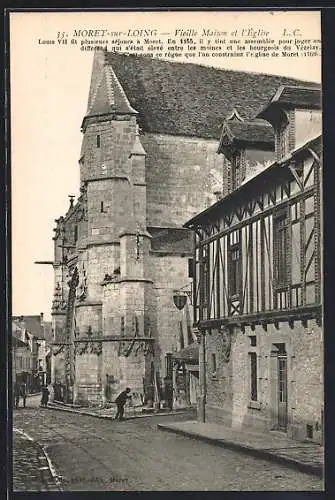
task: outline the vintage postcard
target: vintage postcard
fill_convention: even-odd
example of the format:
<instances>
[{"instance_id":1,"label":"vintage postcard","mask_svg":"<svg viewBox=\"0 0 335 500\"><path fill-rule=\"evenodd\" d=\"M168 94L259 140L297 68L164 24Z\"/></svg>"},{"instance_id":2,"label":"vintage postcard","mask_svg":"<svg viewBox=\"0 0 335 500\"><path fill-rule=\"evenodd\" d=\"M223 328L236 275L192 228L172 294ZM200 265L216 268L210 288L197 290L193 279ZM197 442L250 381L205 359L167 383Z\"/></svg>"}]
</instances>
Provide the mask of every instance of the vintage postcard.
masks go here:
<instances>
[{"instance_id":1,"label":"vintage postcard","mask_svg":"<svg viewBox=\"0 0 335 500\"><path fill-rule=\"evenodd\" d=\"M13 491L319 491L323 490L324 403L323 398L322 174L321 25L320 11L84 11L70 12L10 12L10 79L13 291L11 324L13 413Z\"/></svg>"}]
</instances>

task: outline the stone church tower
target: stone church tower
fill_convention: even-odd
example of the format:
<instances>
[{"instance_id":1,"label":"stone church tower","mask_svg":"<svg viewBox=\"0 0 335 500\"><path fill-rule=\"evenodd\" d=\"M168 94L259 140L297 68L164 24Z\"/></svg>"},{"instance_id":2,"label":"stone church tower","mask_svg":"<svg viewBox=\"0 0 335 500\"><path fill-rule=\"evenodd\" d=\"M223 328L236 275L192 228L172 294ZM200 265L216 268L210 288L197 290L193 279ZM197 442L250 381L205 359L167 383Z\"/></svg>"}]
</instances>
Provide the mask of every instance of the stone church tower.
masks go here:
<instances>
[{"instance_id":1,"label":"stone church tower","mask_svg":"<svg viewBox=\"0 0 335 500\"><path fill-rule=\"evenodd\" d=\"M64 314L54 311L56 342L60 333L69 344L64 349L64 366L69 378L66 385L72 388L70 398L77 402L109 399L125 386L130 386L135 394L143 394L143 381L151 369L153 358L153 340L149 312L152 308L152 279L148 257L151 236L146 229L146 205L145 152L141 143L136 119L137 111L132 108L110 65L104 64L104 54L100 53L95 58L87 112L82 124L83 137L80 164L81 197L76 207L71 206L67 218L67 238L73 244L60 246L58 233L55 248L55 262L59 261L61 252L65 251L67 271L72 278L69 291L65 291ZM56 288L64 279L59 270L62 266L56 265ZM55 362L56 375L62 368ZM71 304L71 286L75 289Z\"/></svg>"}]
</instances>

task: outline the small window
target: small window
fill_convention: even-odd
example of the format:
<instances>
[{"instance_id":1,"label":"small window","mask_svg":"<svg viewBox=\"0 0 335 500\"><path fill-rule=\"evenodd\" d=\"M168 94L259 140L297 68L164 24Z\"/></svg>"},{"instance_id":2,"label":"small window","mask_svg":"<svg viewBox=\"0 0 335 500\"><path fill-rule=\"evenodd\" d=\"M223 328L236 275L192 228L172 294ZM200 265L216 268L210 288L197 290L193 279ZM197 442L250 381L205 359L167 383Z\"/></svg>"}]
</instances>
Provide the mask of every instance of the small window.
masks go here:
<instances>
[{"instance_id":1,"label":"small window","mask_svg":"<svg viewBox=\"0 0 335 500\"><path fill-rule=\"evenodd\" d=\"M77 242L78 238L78 227L76 224L74 227L74 241Z\"/></svg>"},{"instance_id":2,"label":"small window","mask_svg":"<svg viewBox=\"0 0 335 500\"><path fill-rule=\"evenodd\" d=\"M188 258L188 276L191 278L195 277L194 276L193 267L194 261L191 257L189 260Z\"/></svg>"},{"instance_id":3,"label":"small window","mask_svg":"<svg viewBox=\"0 0 335 500\"><path fill-rule=\"evenodd\" d=\"M213 353L211 355L211 360L212 376L215 377L216 377L217 366L216 363L216 355L217 354Z\"/></svg>"},{"instance_id":4,"label":"small window","mask_svg":"<svg viewBox=\"0 0 335 500\"><path fill-rule=\"evenodd\" d=\"M309 424L307 424L306 427L306 435L308 439L313 439L313 425Z\"/></svg>"},{"instance_id":5,"label":"small window","mask_svg":"<svg viewBox=\"0 0 335 500\"><path fill-rule=\"evenodd\" d=\"M100 148L101 143L100 136L101 135L97 135L96 138L96 144L97 148Z\"/></svg>"},{"instance_id":6,"label":"small window","mask_svg":"<svg viewBox=\"0 0 335 500\"><path fill-rule=\"evenodd\" d=\"M236 297L240 295L242 285L241 252L239 243L230 246L228 256L228 285L229 293L230 297Z\"/></svg>"},{"instance_id":7,"label":"small window","mask_svg":"<svg viewBox=\"0 0 335 500\"><path fill-rule=\"evenodd\" d=\"M252 401L256 401L258 400L257 387L257 354L253 352L254 353L249 353L250 367L250 400Z\"/></svg>"},{"instance_id":8,"label":"small window","mask_svg":"<svg viewBox=\"0 0 335 500\"><path fill-rule=\"evenodd\" d=\"M250 345L254 347L254 345L255 347L257 343L256 342L256 336L254 335L250 335L252 336L249 336L250 341Z\"/></svg>"},{"instance_id":9,"label":"small window","mask_svg":"<svg viewBox=\"0 0 335 500\"><path fill-rule=\"evenodd\" d=\"M100 212L103 213L104 213L104 203L105 202L101 201L100 206Z\"/></svg>"}]
</instances>

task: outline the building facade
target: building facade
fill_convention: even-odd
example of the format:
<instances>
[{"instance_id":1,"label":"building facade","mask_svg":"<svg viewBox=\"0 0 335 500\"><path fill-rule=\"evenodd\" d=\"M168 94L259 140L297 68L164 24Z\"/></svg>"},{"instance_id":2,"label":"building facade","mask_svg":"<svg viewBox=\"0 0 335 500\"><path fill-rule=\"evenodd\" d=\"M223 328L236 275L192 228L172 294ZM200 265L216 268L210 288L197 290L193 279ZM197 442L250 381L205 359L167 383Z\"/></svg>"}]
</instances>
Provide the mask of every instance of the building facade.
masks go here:
<instances>
[{"instance_id":1,"label":"building facade","mask_svg":"<svg viewBox=\"0 0 335 500\"><path fill-rule=\"evenodd\" d=\"M189 221L186 226L193 229L196 237L195 254L194 321L200 332L201 411L199 415L202 420L220 422L238 428L249 426L263 430L281 431L296 439L322 441L323 417L323 355L321 254L322 244L321 219L321 128L320 91L314 88L282 86L256 118L270 122L272 127L275 161L269 162L267 157L272 134L258 133L254 123L248 124L235 119L224 127L218 151L231 162L232 176L235 180L230 193L221 200ZM249 161L257 157L258 166Z\"/></svg>"},{"instance_id":2,"label":"building facade","mask_svg":"<svg viewBox=\"0 0 335 500\"><path fill-rule=\"evenodd\" d=\"M51 345L52 341L51 328L51 323L44 320L44 316L42 312L40 315L13 316L12 321L12 359L13 383L17 380L26 383L28 392L38 392L42 384L51 383Z\"/></svg>"},{"instance_id":3,"label":"building facade","mask_svg":"<svg viewBox=\"0 0 335 500\"><path fill-rule=\"evenodd\" d=\"M189 297L192 280L190 271L193 253L193 233L182 226L185 220L210 205L227 191L226 158L216 153L223 121L236 103L231 90L233 84L243 90L246 120L260 109L282 81L292 81L277 77L225 71L189 64L173 63L140 57L97 51L94 57L87 111L82 122L83 139L79 162L81 191L77 201L71 198L68 213L56 220L54 265L55 287L52 311L54 340L52 378L58 388L59 397L68 401L96 404L114 400L116 393L126 386L131 386L135 401L145 404L165 398L165 378L171 378L170 355L195 340L189 332L193 319L175 305L174 295ZM257 84L262 86L262 93L251 93ZM181 329L185 343L181 345Z\"/></svg>"}]
</instances>

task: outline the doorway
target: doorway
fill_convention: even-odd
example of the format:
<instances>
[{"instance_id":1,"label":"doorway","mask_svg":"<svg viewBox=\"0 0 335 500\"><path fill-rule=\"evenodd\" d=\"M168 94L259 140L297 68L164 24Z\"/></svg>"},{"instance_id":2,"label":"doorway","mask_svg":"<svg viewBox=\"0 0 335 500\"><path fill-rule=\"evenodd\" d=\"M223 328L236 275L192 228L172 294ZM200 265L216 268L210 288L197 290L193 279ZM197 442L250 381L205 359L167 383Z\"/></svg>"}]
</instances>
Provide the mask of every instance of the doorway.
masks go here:
<instances>
[{"instance_id":1,"label":"doorway","mask_svg":"<svg viewBox=\"0 0 335 500\"><path fill-rule=\"evenodd\" d=\"M271 383L272 403L271 405L273 409L272 416L272 429L284 432L287 432L288 424L288 367L286 347L284 343L272 344L271 359Z\"/></svg>"}]
</instances>

